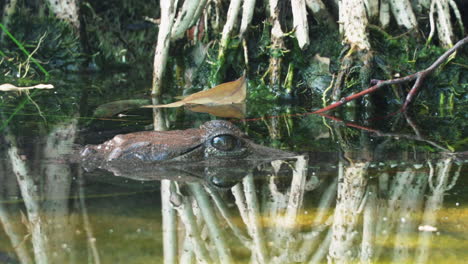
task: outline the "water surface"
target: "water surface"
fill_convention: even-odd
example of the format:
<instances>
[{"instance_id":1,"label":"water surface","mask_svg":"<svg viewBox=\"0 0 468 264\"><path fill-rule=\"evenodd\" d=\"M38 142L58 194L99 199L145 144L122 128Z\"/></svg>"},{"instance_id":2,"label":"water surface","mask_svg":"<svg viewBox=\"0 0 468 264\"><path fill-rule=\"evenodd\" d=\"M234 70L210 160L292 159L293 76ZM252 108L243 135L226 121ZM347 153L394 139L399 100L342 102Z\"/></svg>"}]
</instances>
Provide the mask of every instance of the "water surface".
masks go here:
<instances>
[{"instance_id":1,"label":"water surface","mask_svg":"<svg viewBox=\"0 0 468 264\"><path fill-rule=\"evenodd\" d=\"M468 258L468 188L466 162L466 109L443 109L433 106L430 110L385 116L390 113L359 116L353 108L343 113L331 113L333 118L308 114L315 106L270 102L249 98L244 118L215 117L209 114L180 109L165 110L161 116L170 129L194 128L211 119L230 119L256 143L297 154L294 158L261 163L257 168L245 169L245 177L236 179L233 188L218 188L205 176L189 181L179 175L164 175L164 180L141 179L131 173L117 176L106 170L84 171L76 158L81 145L101 143L118 134L153 129L152 109L132 109L108 116L92 116L100 105L118 100L147 99L146 86L123 74L112 78L88 77L65 81L54 91L38 91L29 95L2 95L1 104L2 130L0 138L0 220L3 226L0 236L0 263L286 263L465 263ZM223 177L233 180L227 171Z\"/></svg>"}]
</instances>

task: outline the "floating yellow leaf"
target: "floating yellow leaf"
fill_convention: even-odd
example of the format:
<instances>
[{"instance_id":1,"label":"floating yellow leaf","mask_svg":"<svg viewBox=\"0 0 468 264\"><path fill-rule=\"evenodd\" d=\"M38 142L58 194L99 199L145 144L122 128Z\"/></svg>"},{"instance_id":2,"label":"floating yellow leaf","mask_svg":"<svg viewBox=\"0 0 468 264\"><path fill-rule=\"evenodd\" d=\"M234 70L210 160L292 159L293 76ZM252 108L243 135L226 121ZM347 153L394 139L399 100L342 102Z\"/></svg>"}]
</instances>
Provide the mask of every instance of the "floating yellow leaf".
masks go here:
<instances>
[{"instance_id":1,"label":"floating yellow leaf","mask_svg":"<svg viewBox=\"0 0 468 264\"><path fill-rule=\"evenodd\" d=\"M156 108L164 108L177 107L190 104L208 104L219 105L240 103L244 101L246 97L246 81L245 75L238 79L234 81L221 84L210 89L205 91L201 91L190 95L179 101L173 103L161 105L148 105L143 107Z\"/></svg>"}]
</instances>

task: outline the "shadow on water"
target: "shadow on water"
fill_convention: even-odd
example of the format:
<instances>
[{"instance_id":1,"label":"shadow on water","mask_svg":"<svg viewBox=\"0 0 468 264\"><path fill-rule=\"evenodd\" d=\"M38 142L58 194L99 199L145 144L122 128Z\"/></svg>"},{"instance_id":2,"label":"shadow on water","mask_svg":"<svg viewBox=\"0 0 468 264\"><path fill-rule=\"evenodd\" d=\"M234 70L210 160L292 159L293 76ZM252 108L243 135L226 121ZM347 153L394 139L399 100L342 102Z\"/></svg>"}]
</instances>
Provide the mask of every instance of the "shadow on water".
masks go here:
<instances>
[{"instance_id":1,"label":"shadow on water","mask_svg":"<svg viewBox=\"0 0 468 264\"><path fill-rule=\"evenodd\" d=\"M463 132L455 138L447 125L456 114L446 115L443 120L436 118L400 115L381 121L344 124L321 116L302 115L304 108L277 105L262 112L248 102L246 116L256 121L234 122L238 128L223 122L222 128L206 129L209 116L175 109L164 112L161 122L171 121L176 132L145 132L140 136L132 134L111 139L117 134L147 130L152 122L151 110L135 110L104 120L83 118L108 101L100 102L87 101L97 91L88 91L89 95L76 95L76 108L67 109L66 118L50 121L55 111L52 99L44 103L44 117L50 120L46 125L39 116L28 116L35 108L19 109L5 107L0 111L3 123L16 113L0 136L0 220L3 226L0 243L0 263L294 263L464 263L468 256L467 157L463 153ZM267 115L279 115L275 118L256 118Z\"/></svg>"}]
</instances>

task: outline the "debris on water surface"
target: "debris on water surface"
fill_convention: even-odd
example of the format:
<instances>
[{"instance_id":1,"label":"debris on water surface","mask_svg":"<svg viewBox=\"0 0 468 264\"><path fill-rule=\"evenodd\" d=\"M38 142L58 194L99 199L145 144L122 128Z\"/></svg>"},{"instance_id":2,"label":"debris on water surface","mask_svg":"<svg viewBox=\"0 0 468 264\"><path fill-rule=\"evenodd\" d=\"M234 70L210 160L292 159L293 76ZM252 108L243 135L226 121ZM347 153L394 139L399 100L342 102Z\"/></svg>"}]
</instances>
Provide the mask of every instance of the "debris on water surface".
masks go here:
<instances>
[{"instance_id":1,"label":"debris on water surface","mask_svg":"<svg viewBox=\"0 0 468 264\"><path fill-rule=\"evenodd\" d=\"M420 225L418 228L419 231L426 232L434 232L438 230L436 227L429 225Z\"/></svg>"},{"instance_id":2,"label":"debris on water surface","mask_svg":"<svg viewBox=\"0 0 468 264\"><path fill-rule=\"evenodd\" d=\"M0 87L0 91L24 91L32 89L53 89L54 87L53 85L49 84L40 84L32 86L20 87L7 83L5 84L1 84Z\"/></svg>"}]
</instances>

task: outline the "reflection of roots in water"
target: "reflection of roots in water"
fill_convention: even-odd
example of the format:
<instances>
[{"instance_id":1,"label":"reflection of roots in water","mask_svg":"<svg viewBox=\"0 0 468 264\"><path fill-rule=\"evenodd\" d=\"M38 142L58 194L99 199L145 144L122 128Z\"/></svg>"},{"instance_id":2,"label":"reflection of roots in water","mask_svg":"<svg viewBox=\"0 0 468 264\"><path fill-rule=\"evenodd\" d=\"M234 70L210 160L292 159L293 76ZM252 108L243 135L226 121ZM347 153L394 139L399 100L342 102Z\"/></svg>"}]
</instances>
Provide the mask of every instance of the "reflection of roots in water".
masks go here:
<instances>
[{"instance_id":1,"label":"reflection of roots in water","mask_svg":"<svg viewBox=\"0 0 468 264\"><path fill-rule=\"evenodd\" d=\"M426 166L410 166L396 172L383 172L374 179L369 174L367 162L348 165L339 162L337 177L327 183L319 180L322 184L314 183L307 173L308 163L304 157L299 156L292 165L274 161L270 176L260 186L251 173L227 193L221 193L217 190L191 182L185 189L177 183L166 180L161 183L163 225L164 257L167 263L183 262L226 263L238 261L241 255L243 261L257 263L284 263L299 262L320 263L327 259L332 262L356 262L373 263L377 261L386 261L394 263L425 263L435 254L433 249L436 235L430 229L442 230L442 234L456 233L451 229L460 218L447 220L443 226L438 222L441 214L448 214L442 207L445 193L454 187L461 172L461 165L455 165L452 157L428 162ZM103 230L98 227L92 227L93 222L88 220L85 205L81 203L84 222L82 228L77 227L78 216L66 210L59 209L67 214L52 213L54 208L62 208L64 204L56 199L44 204L49 207L45 210L36 198L34 181L29 177L18 181L27 210L37 209L26 214L30 234L23 240L25 227L12 224L19 218L11 214L5 204L0 204L0 219L19 259L24 263L55 263L50 257L57 245L67 246L58 260L68 259L77 238L74 234L51 232L63 224L70 230L84 228L89 255L96 264L100 262L99 247L104 245L94 238L93 230ZM293 173L288 187L282 187L286 178L276 181L281 166L291 166ZM318 186L321 193L311 209L306 198ZM456 236L439 237L452 246L458 241ZM11 143L8 158L13 160L18 152ZM23 160L17 158L14 170L20 171ZM116 222L110 218L106 219L99 215L101 223ZM31 257L28 248L30 238L33 248ZM232 195L232 204L222 198ZM62 191L48 193L53 198ZM47 250L38 255L37 249ZM192 196L183 195L188 190ZM387 198L378 200L378 195ZM133 225L125 222L120 225ZM334 201L337 205L332 209Z\"/></svg>"},{"instance_id":2,"label":"reflection of roots in water","mask_svg":"<svg viewBox=\"0 0 468 264\"><path fill-rule=\"evenodd\" d=\"M62 197L70 197L70 190L72 178L69 165L61 163L47 163L33 164L40 160L58 160L65 154L71 153L71 149L75 138L77 119L71 119L67 122L59 124L52 129L43 142L37 139L36 144L43 144L41 152L36 153L32 159L24 159L18 146L16 137L8 128L4 129L4 137L7 147L5 156L10 164L6 170L1 170L5 177L11 174L15 176L26 211L21 220L25 227L14 226L9 225L9 219L13 219L11 213L2 205L0 209L2 217L0 218L13 247L18 257L22 263L35 263L65 263L70 257L69 248L73 243L73 228L76 224L75 217L71 213L69 201ZM29 238L32 245L33 257L29 256L28 243ZM29 234L21 235L25 238L19 241L19 236L25 231ZM5 196L7 189L2 189L1 197ZM34 171L32 165L37 165Z\"/></svg>"},{"instance_id":3,"label":"reflection of roots in water","mask_svg":"<svg viewBox=\"0 0 468 264\"><path fill-rule=\"evenodd\" d=\"M455 185L461 166L456 169L452 169L453 159L447 158L436 162L436 167L430 161L426 167L420 168L408 167L393 174L382 172L376 180L369 181L369 162L347 165L339 164L338 178L325 187L315 210L303 210L304 194L311 190L305 188L307 182L307 160L303 157L298 157L295 163L290 185L286 190L280 192L275 182L275 173L261 186L255 185L253 175L249 175L231 190L235 200L235 209L223 200L217 190L207 189L215 207L199 184L189 186L195 199L191 200L179 193L181 201L176 207L172 201L172 207L176 208L185 230L180 243L172 242L184 249L181 259L187 260L195 257L201 263L218 262L228 263L232 261L234 252L238 253L246 249L250 252L250 262L257 263L322 262L327 257L331 263L348 263L353 260L365 263L386 259L394 263L424 262L428 259L432 233L428 232L416 233L419 247L414 251L415 232L419 226L437 226L437 212L441 210L444 193ZM273 161L273 171L278 171L282 163ZM237 246L235 252L227 247L233 243ZM336 206L333 214L330 207L335 200ZM378 195L383 195L387 200L378 200ZM424 195L431 190L426 202ZM389 244L393 247L393 251L388 252ZM234 218L237 213L240 218Z\"/></svg>"}]
</instances>

